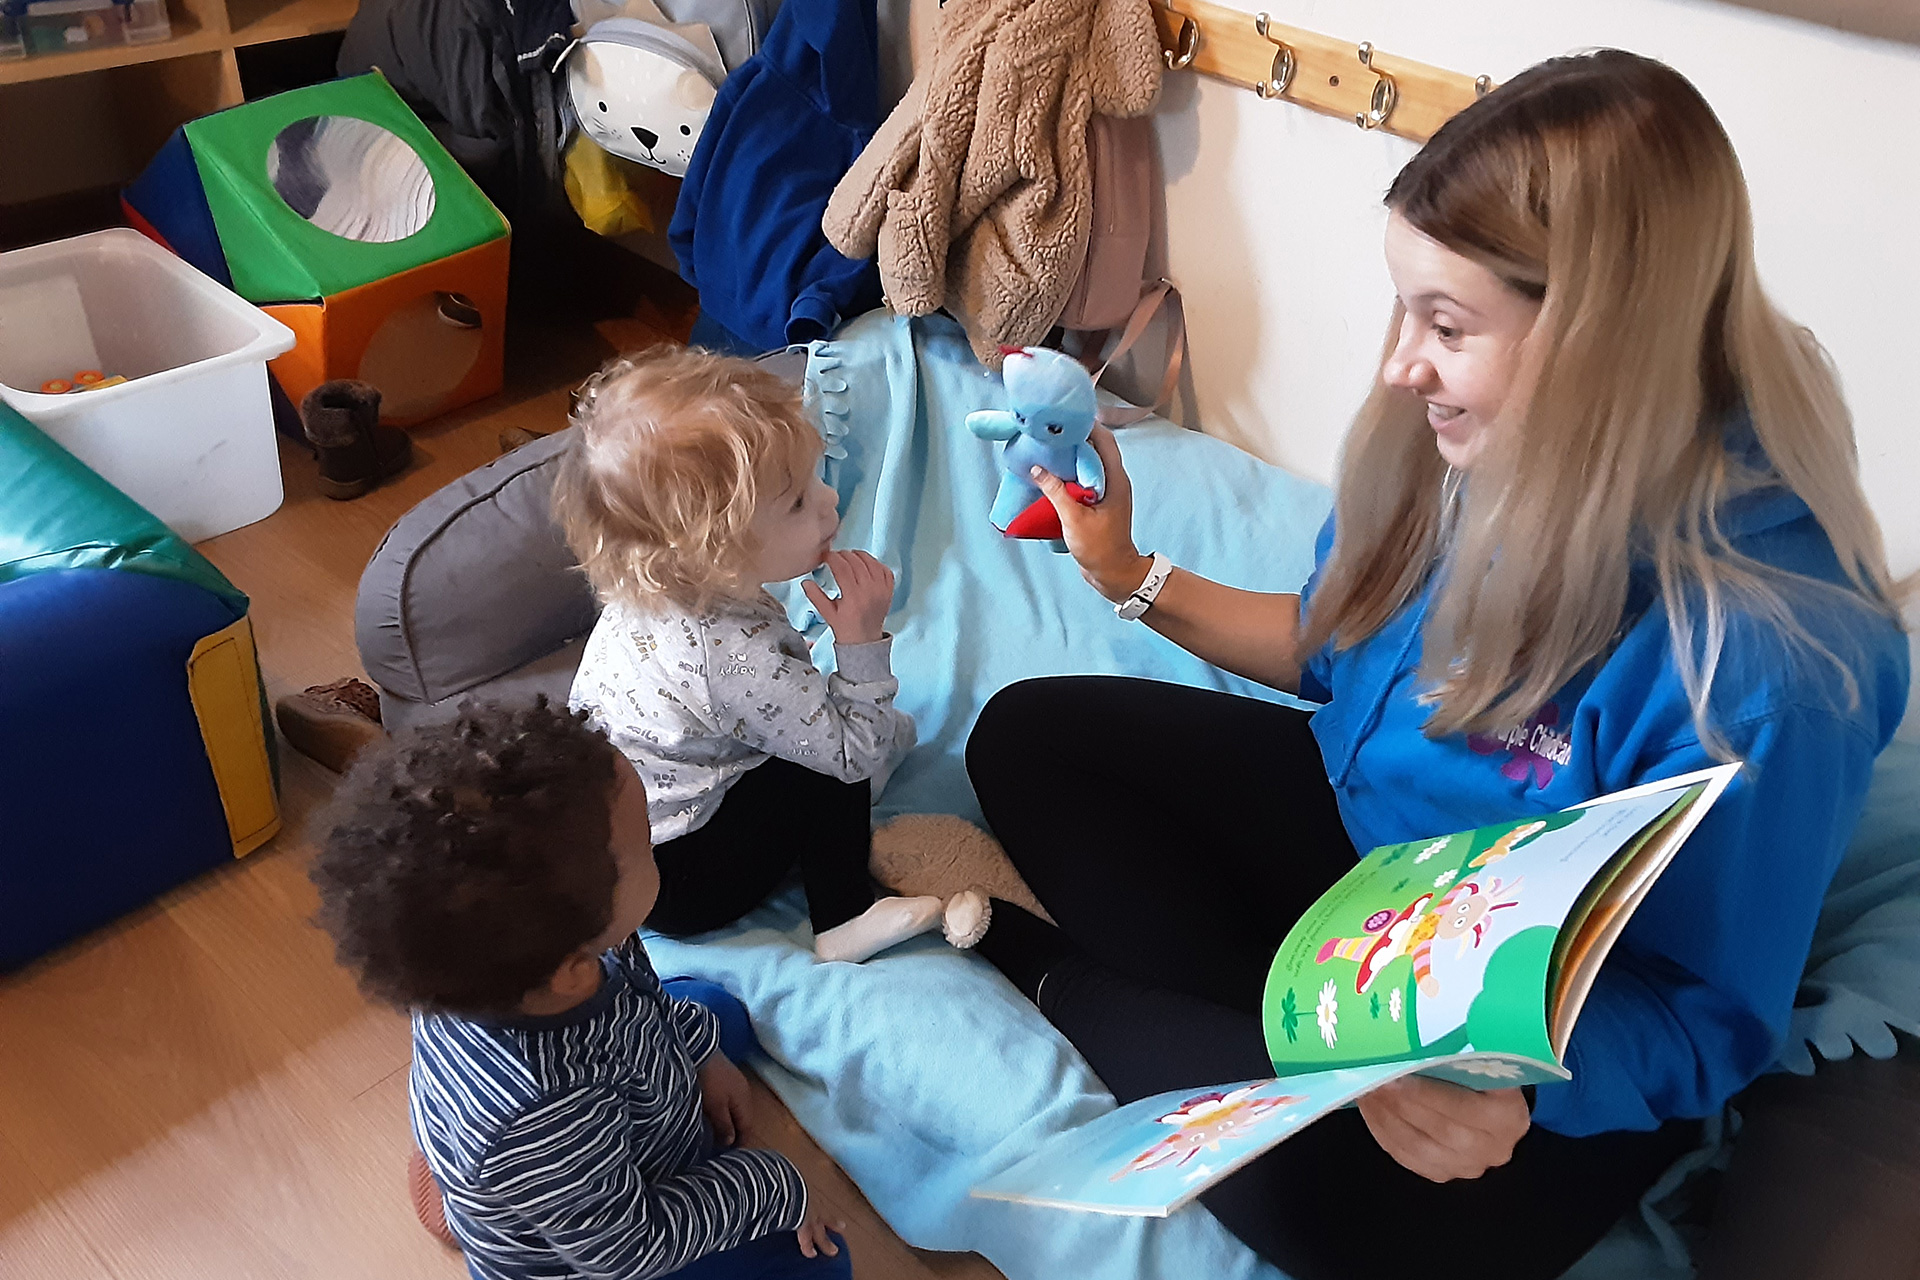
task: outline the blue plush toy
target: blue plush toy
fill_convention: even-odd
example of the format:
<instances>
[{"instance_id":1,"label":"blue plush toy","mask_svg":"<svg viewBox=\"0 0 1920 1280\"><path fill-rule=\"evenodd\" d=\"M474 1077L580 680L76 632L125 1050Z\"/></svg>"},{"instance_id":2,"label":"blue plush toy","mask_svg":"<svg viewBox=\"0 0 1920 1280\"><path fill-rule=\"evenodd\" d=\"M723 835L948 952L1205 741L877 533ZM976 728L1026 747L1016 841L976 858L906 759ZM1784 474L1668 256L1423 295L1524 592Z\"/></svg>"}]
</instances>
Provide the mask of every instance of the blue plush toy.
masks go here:
<instances>
[{"instance_id":1,"label":"blue plush toy","mask_svg":"<svg viewBox=\"0 0 1920 1280\"><path fill-rule=\"evenodd\" d=\"M1010 409L970 412L966 423L975 436L1006 442L999 454L1003 475L989 516L994 526L1010 537L1054 540L1056 552L1065 550L1057 513L1029 474L1036 464L1067 482L1069 493L1088 506L1104 497L1104 466L1088 439L1096 419L1097 403L1092 378L1076 360L1060 352L1043 348L1029 348L1007 354L1002 375Z\"/></svg>"}]
</instances>

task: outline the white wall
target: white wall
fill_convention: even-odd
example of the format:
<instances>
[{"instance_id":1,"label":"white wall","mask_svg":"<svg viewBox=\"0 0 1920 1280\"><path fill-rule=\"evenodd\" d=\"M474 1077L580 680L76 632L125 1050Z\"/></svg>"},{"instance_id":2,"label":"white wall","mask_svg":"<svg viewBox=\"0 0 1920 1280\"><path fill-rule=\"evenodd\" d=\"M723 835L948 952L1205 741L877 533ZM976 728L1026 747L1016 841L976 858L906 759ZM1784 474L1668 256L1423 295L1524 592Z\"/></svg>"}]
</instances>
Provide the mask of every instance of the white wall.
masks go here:
<instances>
[{"instance_id":1,"label":"white wall","mask_svg":"<svg viewBox=\"0 0 1920 1280\"><path fill-rule=\"evenodd\" d=\"M1582 47L1611 44L1663 59L1691 78L1720 115L1739 153L1751 188L1761 276L1780 307L1814 331L1836 360L1855 416L1865 487L1885 532L1895 574L1920 572L1920 325L1912 319L1920 303L1920 49L1700 0L1615 0L1546 4L1536 0L1277 0L1267 7L1280 20L1463 72L1505 79L1537 60ZM1343 436L1375 370L1392 297L1379 246L1386 216L1379 199L1415 145L1195 75L1170 75L1157 119L1167 183L1168 268L1187 298L1194 368L1183 420L1302 474L1331 481ZM1920 667L1919 599L1908 608ZM1920 706L1915 706L1902 735L1920 740Z\"/></svg>"},{"instance_id":2,"label":"white wall","mask_svg":"<svg viewBox=\"0 0 1920 1280\"><path fill-rule=\"evenodd\" d=\"M1867 489L1886 531L1896 573L1920 568L1920 440L1915 408L1920 392L1920 332L1911 318L1920 301L1920 48L1858 37L1703 0L1616 0L1582 4L1487 0L1438 5L1422 0L1281 0L1271 11L1286 23L1344 36L1452 69L1504 79L1539 59L1584 46L1617 45L1666 60L1692 79L1720 114L1739 152L1751 187L1762 276L1779 306L1813 329L1837 360L1854 413ZM1169 270L1191 300L1196 424L1282 465L1323 480L1332 478L1341 438L1373 375L1392 296L1379 249L1385 216L1379 197L1416 145L1199 77L1170 75L1158 120L1168 187Z\"/></svg>"}]
</instances>

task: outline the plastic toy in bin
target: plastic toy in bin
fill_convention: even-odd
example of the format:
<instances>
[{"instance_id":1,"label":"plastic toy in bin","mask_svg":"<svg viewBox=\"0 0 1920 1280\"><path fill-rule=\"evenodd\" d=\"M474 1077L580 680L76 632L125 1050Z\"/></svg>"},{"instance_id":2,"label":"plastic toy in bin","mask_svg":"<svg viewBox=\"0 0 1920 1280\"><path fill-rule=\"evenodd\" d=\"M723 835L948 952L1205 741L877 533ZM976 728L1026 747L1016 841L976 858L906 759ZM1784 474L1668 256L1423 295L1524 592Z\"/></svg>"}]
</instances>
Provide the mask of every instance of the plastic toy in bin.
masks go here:
<instances>
[{"instance_id":1,"label":"plastic toy in bin","mask_svg":"<svg viewBox=\"0 0 1920 1280\"><path fill-rule=\"evenodd\" d=\"M40 394L59 395L124 384L128 380L123 376L106 374L98 370L84 370L75 372L70 378L55 378L43 382L39 388Z\"/></svg>"},{"instance_id":2,"label":"plastic toy in bin","mask_svg":"<svg viewBox=\"0 0 1920 1280\"><path fill-rule=\"evenodd\" d=\"M371 383L382 391L382 421L409 426L491 394L501 386L510 227L501 215L377 71L253 101L189 123L174 135L122 198L131 224L294 330L297 345L269 367L293 404L324 382L345 378Z\"/></svg>"}]
</instances>

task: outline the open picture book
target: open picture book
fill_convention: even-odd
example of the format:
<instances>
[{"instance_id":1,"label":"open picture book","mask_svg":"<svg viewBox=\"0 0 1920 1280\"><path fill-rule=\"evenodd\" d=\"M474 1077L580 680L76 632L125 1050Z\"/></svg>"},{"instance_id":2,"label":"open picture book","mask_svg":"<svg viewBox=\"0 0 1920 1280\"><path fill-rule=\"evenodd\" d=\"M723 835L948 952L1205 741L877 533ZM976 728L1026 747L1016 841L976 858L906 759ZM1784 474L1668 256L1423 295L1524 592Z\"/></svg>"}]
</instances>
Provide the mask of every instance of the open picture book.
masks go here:
<instances>
[{"instance_id":1,"label":"open picture book","mask_svg":"<svg viewBox=\"0 0 1920 1280\"><path fill-rule=\"evenodd\" d=\"M1741 766L1730 764L1608 795L1562 812L1374 849L1300 917L1274 957L1264 991L1263 1032L1277 1078L1170 1092L1135 1102L1063 1135L972 1191L973 1196L1117 1214L1163 1216L1326 1113L1397 1077L1418 1072L1481 1090L1571 1079L1561 1057L1601 964L1637 906Z\"/></svg>"}]
</instances>

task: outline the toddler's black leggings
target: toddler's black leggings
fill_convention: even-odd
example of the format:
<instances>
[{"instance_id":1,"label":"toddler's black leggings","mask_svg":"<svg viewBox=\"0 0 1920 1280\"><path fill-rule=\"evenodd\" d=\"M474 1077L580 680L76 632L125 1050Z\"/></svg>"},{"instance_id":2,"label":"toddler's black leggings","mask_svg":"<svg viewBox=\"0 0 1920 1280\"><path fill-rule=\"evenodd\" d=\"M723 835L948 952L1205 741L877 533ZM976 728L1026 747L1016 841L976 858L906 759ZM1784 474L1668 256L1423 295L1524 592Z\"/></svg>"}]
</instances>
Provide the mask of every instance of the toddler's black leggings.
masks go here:
<instances>
[{"instance_id":1,"label":"toddler's black leggings","mask_svg":"<svg viewBox=\"0 0 1920 1280\"><path fill-rule=\"evenodd\" d=\"M1258 1011L1267 967L1293 921L1355 861L1306 713L1242 697L1137 679L1065 676L1013 685L990 700L969 740L966 764L989 824L1059 928L1001 902L979 950L1030 996L1123 1103L1155 1093L1270 1076ZM1676 1121L1657 1131L1568 1139L1536 1127L1521 1140L1510 1162L1476 1179L1434 1184L1397 1165L1373 1140L1356 1109L1332 1113L1210 1191L1202 1202L1245 1243L1298 1280L1342 1280L1399 1275L1545 1280L1574 1263L1698 1136L1697 1123ZM1051 741L1046 769L1035 772L1035 743Z\"/></svg>"},{"instance_id":2,"label":"toddler's black leggings","mask_svg":"<svg viewBox=\"0 0 1920 1280\"><path fill-rule=\"evenodd\" d=\"M659 932L678 936L705 932L732 923L763 902L797 864L807 896L810 917L816 933L854 918L874 902L869 872L871 789L869 781L847 783L776 756L743 774L726 793L719 808L702 827L654 847L661 880L660 894L646 924Z\"/></svg>"}]
</instances>

